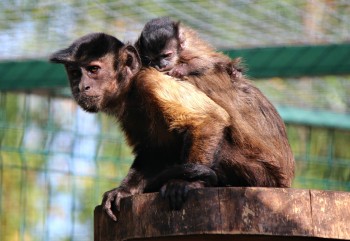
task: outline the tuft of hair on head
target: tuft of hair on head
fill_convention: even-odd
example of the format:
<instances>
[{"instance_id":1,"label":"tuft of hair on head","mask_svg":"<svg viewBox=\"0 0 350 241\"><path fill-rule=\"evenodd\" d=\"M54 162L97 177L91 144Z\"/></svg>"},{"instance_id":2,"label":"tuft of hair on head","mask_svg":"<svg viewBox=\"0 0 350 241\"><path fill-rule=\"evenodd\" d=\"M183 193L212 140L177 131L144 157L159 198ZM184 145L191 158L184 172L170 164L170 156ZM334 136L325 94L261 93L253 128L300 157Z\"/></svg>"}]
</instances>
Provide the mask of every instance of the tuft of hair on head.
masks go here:
<instances>
[{"instance_id":1,"label":"tuft of hair on head","mask_svg":"<svg viewBox=\"0 0 350 241\"><path fill-rule=\"evenodd\" d=\"M176 22L170 19L170 17L161 17L152 19L148 22L147 22L142 31L139 41L141 41L136 45L144 47L147 49L151 49L157 46L157 49L164 47L168 40L174 38L178 38L179 34L179 26L180 22Z\"/></svg>"},{"instance_id":2,"label":"tuft of hair on head","mask_svg":"<svg viewBox=\"0 0 350 241\"><path fill-rule=\"evenodd\" d=\"M117 51L124 46L124 43L119 40L113 36L103 33L90 33L78 39L71 44L68 48L60 50L52 54L49 59L51 62L58 63L62 63L64 64L69 63L80 62L84 62L101 57L108 53Z\"/></svg>"},{"instance_id":3,"label":"tuft of hair on head","mask_svg":"<svg viewBox=\"0 0 350 241\"><path fill-rule=\"evenodd\" d=\"M146 24L143 31L154 31L160 28L166 28L174 23L174 21L169 18L171 17L158 17L160 18L156 18L152 19L148 22Z\"/></svg>"}]
</instances>

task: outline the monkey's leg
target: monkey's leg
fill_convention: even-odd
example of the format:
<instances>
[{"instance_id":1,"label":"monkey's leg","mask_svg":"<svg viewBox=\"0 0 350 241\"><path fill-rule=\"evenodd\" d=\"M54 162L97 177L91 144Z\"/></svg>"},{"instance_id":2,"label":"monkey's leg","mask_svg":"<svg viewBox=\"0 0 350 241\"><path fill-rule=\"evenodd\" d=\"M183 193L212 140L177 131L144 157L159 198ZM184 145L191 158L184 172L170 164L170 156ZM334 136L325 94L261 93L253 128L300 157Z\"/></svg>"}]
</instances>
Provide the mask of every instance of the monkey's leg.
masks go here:
<instances>
[{"instance_id":1,"label":"monkey's leg","mask_svg":"<svg viewBox=\"0 0 350 241\"><path fill-rule=\"evenodd\" d=\"M163 198L168 199L170 207L173 210L180 210L186 200L188 196L188 193L190 190L202 188L206 187L205 183L202 181L196 180L198 181L188 181L181 179L173 179L169 181L161 188L160 193Z\"/></svg>"},{"instance_id":2,"label":"monkey's leg","mask_svg":"<svg viewBox=\"0 0 350 241\"><path fill-rule=\"evenodd\" d=\"M160 191L161 197L169 199L171 209L180 209L182 205L187 198L188 192L189 190L194 189L211 186L216 186L218 181L216 174L212 169L206 166L198 164L190 163L184 163L186 164L172 166L168 168L163 171L149 182L145 189L145 192Z\"/></svg>"},{"instance_id":3,"label":"monkey's leg","mask_svg":"<svg viewBox=\"0 0 350 241\"><path fill-rule=\"evenodd\" d=\"M145 192L155 192L160 190L164 185L166 183L170 180L175 179L181 179L189 181L196 181L200 180L203 181L204 186L215 186L218 181L216 174L211 168L204 165L197 164L191 163L184 163L186 164L171 166L164 170L150 181L145 188Z\"/></svg>"}]
</instances>

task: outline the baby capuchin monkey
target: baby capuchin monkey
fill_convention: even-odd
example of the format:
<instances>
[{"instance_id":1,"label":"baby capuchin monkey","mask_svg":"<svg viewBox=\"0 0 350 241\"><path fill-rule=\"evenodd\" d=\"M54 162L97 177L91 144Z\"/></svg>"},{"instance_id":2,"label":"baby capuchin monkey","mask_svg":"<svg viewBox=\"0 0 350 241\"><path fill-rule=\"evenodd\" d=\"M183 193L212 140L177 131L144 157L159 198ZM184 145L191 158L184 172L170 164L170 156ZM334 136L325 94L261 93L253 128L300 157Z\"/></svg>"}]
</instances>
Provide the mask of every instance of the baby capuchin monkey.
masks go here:
<instances>
[{"instance_id":1,"label":"baby capuchin monkey","mask_svg":"<svg viewBox=\"0 0 350 241\"><path fill-rule=\"evenodd\" d=\"M165 72L171 76L181 78L185 76L194 75L198 76L204 74L207 70L226 63L230 63L227 67L233 79L242 77L242 69L239 59L232 60L224 54L215 51L215 49L207 43L199 38L197 33L193 30L183 25L179 22L175 22L167 17L151 19L144 27L138 40L136 41L135 46L139 51L143 65L153 67L162 72Z\"/></svg>"}]
</instances>

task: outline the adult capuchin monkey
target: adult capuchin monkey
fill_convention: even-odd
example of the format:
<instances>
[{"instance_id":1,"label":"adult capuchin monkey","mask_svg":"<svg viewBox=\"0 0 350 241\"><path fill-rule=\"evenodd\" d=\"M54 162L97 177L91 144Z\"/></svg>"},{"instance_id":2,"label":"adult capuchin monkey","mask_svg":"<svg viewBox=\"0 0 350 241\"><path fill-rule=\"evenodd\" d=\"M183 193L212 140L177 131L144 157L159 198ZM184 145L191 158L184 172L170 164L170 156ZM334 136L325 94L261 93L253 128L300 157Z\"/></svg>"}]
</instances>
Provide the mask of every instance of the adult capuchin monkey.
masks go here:
<instances>
[{"instance_id":1,"label":"adult capuchin monkey","mask_svg":"<svg viewBox=\"0 0 350 241\"><path fill-rule=\"evenodd\" d=\"M119 187L105 193L102 204L109 216L117 220L116 212L119 208L121 198L134 194L161 190L161 194L170 200L171 208L179 209L185 200L188 190L208 186L245 186L290 187L294 171L294 161L287 139L283 122L273 107L258 90L245 81L232 85L231 76L219 66L208 70L203 77L210 89L211 82L223 82L222 89L215 93L222 103L226 101L228 105L218 104L210 98L193 84L185 81L176 81L171 77L151 68L142 68L138 53L132 45L124 44L112 36L101 33L93 33L78 39L70 46L53 54L50 61L64 64L68 75L73 96L79 105L85 110L91 112L101 111L116 117L135 155L134 161L128 173Z\"/></svg>"},{"instance_id":2,"label":"adult capuchin monkey","mask_svg":"<svg viewBox=\"0 0 350 241\"><path fill-rule=\"evenodd\" d=\"M112 36L101 33L93 33L85 36L77 40L70 46L53 54L50 61L64 64L70 83L73 96L77 103L85 110L89 112L104 112L117 118L135 155L135 159L127 175L119 187L104 194L103 205L109 216L117 220L112 208L119 209L120 199L126 196L138 193L157 191L161 188L163 196L169 198L171 207L175 209L180 208L186 197L188 190L206 186L217 186L217 175L211 168L218 145L222 138L224 130L229 124L229 117L227 113L201 92L189 83L180 83L154 69L141 69L141 62L137 52L133 46L124 44Z\"/></svg>"}]
</instances>

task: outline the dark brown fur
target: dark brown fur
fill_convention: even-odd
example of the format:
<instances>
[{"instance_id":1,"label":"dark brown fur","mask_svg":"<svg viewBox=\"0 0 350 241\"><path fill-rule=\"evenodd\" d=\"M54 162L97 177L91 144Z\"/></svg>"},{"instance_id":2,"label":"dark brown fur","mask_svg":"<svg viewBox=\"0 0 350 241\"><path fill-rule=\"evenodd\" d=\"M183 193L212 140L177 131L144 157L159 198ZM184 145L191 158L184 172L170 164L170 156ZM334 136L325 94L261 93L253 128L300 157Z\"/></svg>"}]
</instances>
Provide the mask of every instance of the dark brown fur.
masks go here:
<instances>
[{"instance_id":1,"label":"dark brown fur","mask_svg":"<svg viewBox=\"0 0 350 241\"><path fill-rule=\"evenodd\" d=\"M217 65L213 68L209 68L204 76L189 76L187 81L176 81L171 77L163 74L152 68L141 69L141 63L136 50L131 46L125 45L111 36L104 34L91 34L77 40L68 48L60 51L51 56L51 61L65 64L70 81L73 95L80 106L90 112L103 111L117 118L136 157L128 173L119 187L104 194L103 205L108 214L116 221L116 217L113 208L119 208L120 199L126 196L149 191L158 191L160 187L163 195L169 198L175 210L182 201L170 190L180 190L180 199L184 199L189 189L207 186L255 186L288 187L291 183L294 171L294 160L286 137L284 125L276 111L263 95L243 77L233 82L227 70L228 65Z\"/></svg>"}]
</instances>

